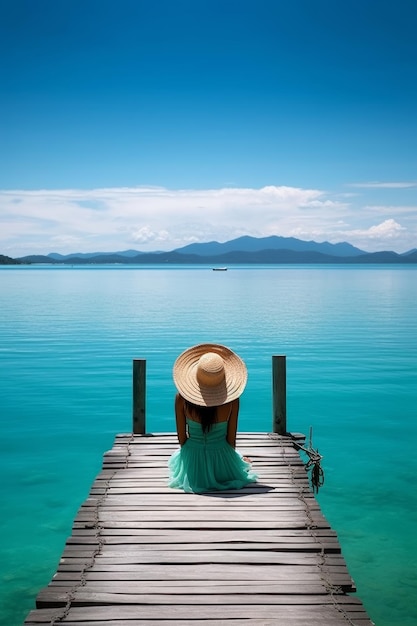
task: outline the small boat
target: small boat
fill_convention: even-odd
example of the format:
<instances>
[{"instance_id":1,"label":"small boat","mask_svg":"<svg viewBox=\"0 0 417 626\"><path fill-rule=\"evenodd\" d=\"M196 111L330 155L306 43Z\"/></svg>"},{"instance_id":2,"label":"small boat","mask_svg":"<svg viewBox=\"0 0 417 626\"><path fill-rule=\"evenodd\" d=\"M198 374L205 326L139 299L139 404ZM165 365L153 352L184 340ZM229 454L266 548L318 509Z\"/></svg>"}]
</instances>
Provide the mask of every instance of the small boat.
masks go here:
<instances>
[{"instance_id":1,"label":"small boat","mask_svg":"<svg viewBox=\"0 0 417 626\"><path fill-rule=\"evenodd\" d=\"M227 271L228 268L226 267L213 267L212 270L215 271Z\"/></svg>"}]
</instances>

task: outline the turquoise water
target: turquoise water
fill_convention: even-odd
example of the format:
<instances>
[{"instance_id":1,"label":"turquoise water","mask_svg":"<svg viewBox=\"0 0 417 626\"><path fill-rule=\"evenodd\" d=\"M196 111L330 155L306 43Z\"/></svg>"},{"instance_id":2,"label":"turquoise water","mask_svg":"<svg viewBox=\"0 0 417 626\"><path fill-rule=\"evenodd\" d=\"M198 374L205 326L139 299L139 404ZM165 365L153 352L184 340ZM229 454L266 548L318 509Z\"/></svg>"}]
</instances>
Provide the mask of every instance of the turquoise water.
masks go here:
<instances>
[{"instance_id":1,"label":"turquoise water","mask_svg":"<svg viewBox=\"0 0 417 626\"><path fill-rule=\"evenodd\" d=\"M149 431L174 431L172 364L179 352L193 343L209 341L225 343L245 358L249 372L248 385L241 402L240 430L271 430L271 355L287 354L288 430L307 433L313 426L313 443L322 453L326 482L318 497L326 516L337 532L359 595L377 626L416 626L417 542L416 441L417 437L417 270L411 267L322 267L316 266L232 267L226 272L213 272L207 267L77 267L33 266L0 268L0 363L1 369L0 422L1 514L0 521L0 624L20 626L33 605L36 594L52 577L77 511L101 467L103 453L111 447L116 433L131 431L132 359L138 357L147 359L147 422Z\"/></svg>"}]
</instances>

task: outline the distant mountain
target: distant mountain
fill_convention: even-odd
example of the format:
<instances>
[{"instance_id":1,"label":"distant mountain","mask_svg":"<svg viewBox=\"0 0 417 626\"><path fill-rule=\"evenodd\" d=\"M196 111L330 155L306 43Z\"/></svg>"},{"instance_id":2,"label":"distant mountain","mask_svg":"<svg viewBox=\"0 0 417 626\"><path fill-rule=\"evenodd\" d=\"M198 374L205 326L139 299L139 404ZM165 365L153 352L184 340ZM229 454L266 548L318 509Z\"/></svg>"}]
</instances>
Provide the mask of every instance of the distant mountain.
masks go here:
<instances>
[{"instance_id":1,"label":"distant mountain","mask_svg":"<svg viewBox=\"0 0 417 626\"><path fill-rule=\"evenodd\" d=\"M364 254L357 257L353 260L354 259L350 260L357 263L373 264L371 263L383 263L387 264L400 263L412 263L417 262L417 253L413 258L413 255L403 256L394 252L390 251L380 251L382 252L368 253Z\"/></svg>"},{"instance_id":2,"label":"distant mountain","mask_svg":"<svg viewBox=\"0 0 417 626\"><path fill-rule=\"evenodd\" d=\"M177 249L176 252L191 254L197 254L203 256L211 256L220 255L229 252L259 252L263 250L291 250L300 252L311 251L315 251L325 254L343 257L355 256L367 253L345 242L334 244L327 242L319 243L312 241L305 241L290 237L273 236L262 238L256 238L249 236L245 236L223 243L214 241L206 243L196 243Z\"/></svg>"},{"instance_id":3,"label":"distant mountain","mask_svg":"<svg viewBox=\"0 0 417 626\"><path fill-rule=\"evenodd\" d=\"M44 255L26 255L26 256L18 258L17 261L24 263L35 264L43 264L60 263L60 261L57 261L52 259L48 256Z\"/></svg>"},{"instance_id":4,"label":"distant mountain","mask_svg":"<svg viewBox=\"0 0 417 626\"><path fill-rule=\"evenodd\" d=\"M135 250L127 250L120 252L106 252L84 253L72 253L67 255L63 255L58 253L50 253L46 256L57 261L64 261L69 259L73 259L74 257L82 259L89 259L94 257L105 256L111 256L130 257L134 257L142 253Z\"/></svg>"},{"instance_id":5,"label":"distant mountain","mask_svg":"<svg viewBox=\"0 0 417 626\"><path fill-rule=\"evenodd\" d=\"M405 257L407 261L414 263L417 263L417 249L412 250L400 256L404 257L403 258Z\"/></svg>"},{"instance_id":6,"label":"distant mountain","mask_svg":"<svg viewBox=\"0 0 417 626\"><path fill-rule=\"evenodd\" d=\"M188 245L172 251L146 253L133 250L111 253L76 253L65 255L54 253L47 255L29 255L16 260L27 263L69 264L73 265L86 264L211 264L215 265L242 264L326 264L417 263L417 248L401 255L390 251L367 253L345 242L336 244L315 242L275 236L263 238L245 236L224 243L214 242Z\"/></svg>"},{"instance_id":7,"label":"distant mountain","mask_svg":"<svg viewBox=\"0 0 417 626\"><path fill-rule=\"evenodd\" d=\"M417 252L404 256L391 252L366 253L361 255L347 257L328 255L313 250L301 252L290 250L261 250L257 252L229 252L224 254L209 256L204 256L193 254L184 254L177 251L154 253L142 253L135 257L123 257L115 255L99 256L87 259L78 257L72 257L62 261L52 260L47 256L30 255L19 260L26 263L37 263L74 265L97 264L144 265L151 264L202 265L261 264L370 264L408 264L417 263Z\"/></svg>"},{"instance_id":8,"label":"distant mountain","mask_svg":"<svg viewBox=\"0 0 417 626\"><path fill-rule=\"evenodd\" d=\"M138 252L136 256L125 256L115 253L98 254L94 256L79 255L75 256L71 255L67 255L60 260L47 255L27 255L19 260L29 263L62 264L69 265L102 264L132 264L139 263L143 264L156 263L196 263L207 262L202 257L195 255L182 255L175 252L160 252L146 253Z\"/></svg>"},{"instance_id":9,"label":"distant mountain","mask_svg":"<svg viewBox=\"0 0 417 626\"><path fill-rule=\"evenodd\" d=\"M22 263L18 260L5 255L1 255L0 253L0 265L13 265L20 264Z\"/></svg>"}]
</instances>

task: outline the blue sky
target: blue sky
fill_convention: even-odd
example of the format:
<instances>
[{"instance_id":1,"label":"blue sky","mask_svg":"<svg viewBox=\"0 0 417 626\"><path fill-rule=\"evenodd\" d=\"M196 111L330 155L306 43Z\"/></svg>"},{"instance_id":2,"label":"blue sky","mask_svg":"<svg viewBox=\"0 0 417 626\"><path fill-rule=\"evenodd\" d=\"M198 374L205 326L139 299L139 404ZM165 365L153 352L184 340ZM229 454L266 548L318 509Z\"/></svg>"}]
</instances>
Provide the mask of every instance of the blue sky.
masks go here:
<instances>
[{"instance_id":1,"label":"blue sky","mask_svg":"<svg viewBox=\"0 0 417 626\"><path fill-rule=\"evenodd\" d=\"M367 251L389 249L401 252L417 247L417 3L413 0L348 0L89 0L0 0L0 253L15 256L32 253L124 250L169 250L196 241L223 241L247 234L259 237L273 234L317 241L347 241Z\"/></svg>"}]
</instances>

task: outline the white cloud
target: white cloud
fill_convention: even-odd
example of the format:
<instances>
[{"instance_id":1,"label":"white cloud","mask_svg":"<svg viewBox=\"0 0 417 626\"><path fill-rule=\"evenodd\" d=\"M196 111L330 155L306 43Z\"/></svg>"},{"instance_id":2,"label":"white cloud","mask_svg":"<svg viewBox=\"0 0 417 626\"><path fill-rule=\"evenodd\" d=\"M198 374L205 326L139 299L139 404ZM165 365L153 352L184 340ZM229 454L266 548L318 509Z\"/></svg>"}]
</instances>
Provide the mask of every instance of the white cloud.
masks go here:
<instances>
[{"instance_id":1,"label":"white cloud","mask_svg":"<svg viewBox=\"0 0 417 626\"><path fill-rule=\"evenodd\" d=\"M142 244L146 244L150 242L161 242L165 241L169 239L169 233L166 231L162 231L154 232L149 226L145 226L141 228L132 232L131 235L131 241Z\"/></svg>"},{"instance_id":2,"label":"white cloud","mask_svg":"<svg viewBox=\"0 0 417 626\"><path fill-rule=\"evenodd\" d=\"M347 233L356 238L361 238L365 240L372 239L388 241L399 238L407 230L393 219L389 219L377 225L372 226L367 229L361 230L352 230Z\"/></svg>"},{"instance_id":3,"label":"white cloud","mask_svg":"<svg viewBox=\"0 0 417 626\"><path fill-rule=\"evenodd\" d=\"M400 251L404 252L416 246L416 241L407 237L407 229L393 219L388 219L376 225L373 225L367 228L352 228L343 223L337 225L332 233L327 233L327 240L332 243L336 243L342 241L346 241L359 248L369 252L381 250L394 249L398 249L397 243L403 241ZM294 232L294 236L302 239L311 238L317 241L321 241L326 237L326 233L322 230L318 229L312 232L308 232L301 230Z\"/></svg>"},{"instance_id":4,"label":"white cloud","mask_svg":"<svg viewBox=\"0 0 417 626\"><path fill-rule=\"evenodd\" d=\"M375 214L381 215L385 215L408 216L417 219L417 205L413 206L412 205L408 206L400 205L395 206L391 205L366 205L364 208L365 210Z\"/></svg>"},{"instance_id":5,"label":"white cloud","mask_svg":"<svg viewBox=\"0 0 417 626\"><path fill-rule=\"evenodd\" d=\"M353 187L375 189L406 189L410 188L417 187L417 182L380 182L374 181L376 182L353 183L349 185Z\"/></svg>"},{"instance_id":6,"label":"white cloud","mask_svg":"<svg viewBox=\"0 0 417 626\"><path fill-rule=\"evenodd\" d=\"M370 251L386 247L386 242L394 242L400 252L416 246L417 224L413 222L416 208L372 205L363 206L353 205L357 200L327 193L322 190L270 185L259 189L250 188L190 189L175 190L158 187L111 188L87 190L68 190L0 191L0 253L19 256L31 253L105 251L119 250L134 247L142 251L171 250L193 242L217 240L224 241L247 234L259 237L272 235L291 236L309 240L337 242L346 241Z\"/></svg>"}]
</instances>

